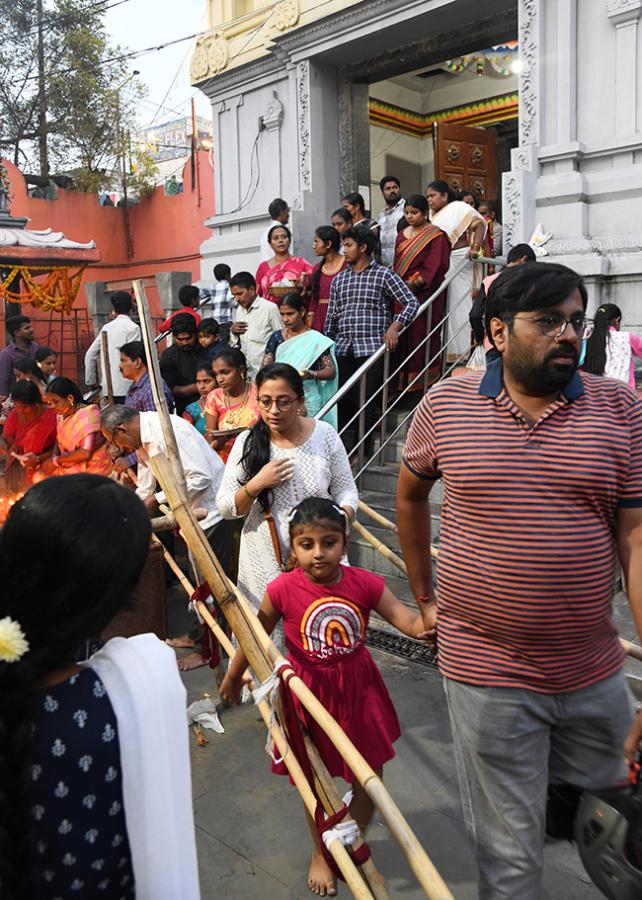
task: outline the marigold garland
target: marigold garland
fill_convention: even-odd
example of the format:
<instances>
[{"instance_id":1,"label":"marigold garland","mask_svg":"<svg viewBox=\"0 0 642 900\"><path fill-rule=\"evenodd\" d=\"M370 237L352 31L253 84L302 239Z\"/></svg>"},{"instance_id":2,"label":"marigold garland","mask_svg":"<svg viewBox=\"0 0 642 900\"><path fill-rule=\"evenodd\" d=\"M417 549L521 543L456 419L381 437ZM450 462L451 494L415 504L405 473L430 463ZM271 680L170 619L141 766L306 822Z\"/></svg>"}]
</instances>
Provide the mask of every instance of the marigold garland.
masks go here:
<instances>
[{"instance_id":1,"label":"marigold garland","mask_svg":"<svg viewBox=\"0 0 642 900\"><path fill-rule=\"evenodd\" d=\"M79 290L83 273L86 266L82 266L72 273L69 267L13 265L0 285L0 300L23 304L28 303L41 310L70 313ZM12 290L11 286L17 278L21 279L26 290L20 291ZM41 278L45 275L44 280L36 281L36 277Z\"/></svg>"}]
</instances>

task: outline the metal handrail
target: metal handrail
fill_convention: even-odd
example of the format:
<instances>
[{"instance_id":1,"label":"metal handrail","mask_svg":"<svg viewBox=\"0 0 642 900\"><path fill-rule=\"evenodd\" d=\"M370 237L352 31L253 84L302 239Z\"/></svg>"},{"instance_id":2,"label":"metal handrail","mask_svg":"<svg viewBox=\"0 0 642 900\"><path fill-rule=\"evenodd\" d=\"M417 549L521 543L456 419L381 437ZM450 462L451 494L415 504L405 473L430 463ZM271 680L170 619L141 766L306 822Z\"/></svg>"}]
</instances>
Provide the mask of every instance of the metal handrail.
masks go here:
<instances>
[{"instance_id":1,"label":"metal handrail","mask_svg":"<svg viewBox=\"0 0 642 900\"><path fill-rule=\"evenodd\" d=\"M315 419L323 419L337 404L359 381L376 363L387 351L386 343L382 344L371 356L366 358L364 362L345 383L315 415ZM463 270L470 260L466 258L454 269L447 274L443 281L430 297L421 304L414 318L413 322L429 308L451 283L459 273ZM478 257L474 261L499 266L505 265L505 259L501 257L496 258ZM399 337L411 326L412 322L399 332ZM415 347L412 352L416 351Z\"/></svg>"},{"instance_id":2,"label":"metal handrail","mask_svg":"<svg viewBox=\"0 0 642 900\"><path fill-rule=\"evenodd\" d=\"M383 412L379 418L360 438L351 450L353 454L379 426L388 414L411 389L414 384L421 379L424 373L436 359L438 359L452 340L466 328L466 324L463 323L434 357L428 361L420 371ZM460 354L456 360L448 367L442 378L444 377L460 364L468 351L466 353ZM386 442L371 456L370 462L379 454ZM413 355L423 343L423 341L415 348L413 348ZM368 402L376 397L376 393L369 398Z\"/></svg>"},{"instance_id":3,"label":"metal handrail","mask_svg":"<svg viewBox=\"0 0 642 900\"><path fill-rule=\"evenodd\" d=\"M375 364L384 354L387 350L386 344L382 343L378 349L370 356L366 358L364 362L314 416L318 419L323 418L359 381ZM464 268L468 262L466 258L453 271L448 273L441 284L419 308L413 320L425 312ZM411 323L399 332L399 336L404 333L407 328L411 327Z\"/></svg>"},{"instance_id":4,"label":"metal handrail","mask_svg":"<svg viewBox=\"0 0 642 900\"><path fill-rule=\"evenodd\" d=\"M445 320L451 316L452 312L468 300L465 292L451 307L451 308L441 321L430 330L423 339L413 347L406 358L390 373L384 378L383 383L367 398L366 405L368 405L378 397L386 388L390 381L401 372L407 362L408 358L430 342L433 335L441 330ZM447 338L442 347L428 362L421 371L421 375L437 360L452 341L462 330L466 326L462 325L455 333ZM360 415L360 410L339 430L340 434L347 430ZM391 409L408 390L408 385L387 409ZM379 420L379 424L385 416L385 412ZM412 384L416 382L418 378L414 378ZM374 430L370 429L369 434Z\"/></svg>"}]
</instances>

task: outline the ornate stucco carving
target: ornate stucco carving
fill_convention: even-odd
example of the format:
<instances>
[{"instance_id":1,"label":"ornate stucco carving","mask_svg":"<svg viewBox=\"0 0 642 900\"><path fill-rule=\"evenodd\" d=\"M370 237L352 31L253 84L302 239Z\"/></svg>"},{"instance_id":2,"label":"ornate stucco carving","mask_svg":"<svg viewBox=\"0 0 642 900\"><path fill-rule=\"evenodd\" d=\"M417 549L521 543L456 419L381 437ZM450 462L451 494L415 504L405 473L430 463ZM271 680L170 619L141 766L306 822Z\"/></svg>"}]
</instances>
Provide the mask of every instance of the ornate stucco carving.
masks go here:
<instances>
[{"instance_id":1,"label":"ornate stucco carving","mask_svg":"<svg viewBox=\"0 0 642 900\"><path fill-rule=\"evenodd\" d=\"M208 39L208 52L209 74L214 75L226 68L228 60L228 47L225 38L220 34L216 34Z\"/></svg>"},{"instance_id":2,"label":"ornate stucco carving","mask_svg":"<svg viewBox=\"0 0 642 900\"><path fill-rule=\"evenodd\" d=\"M275 9L275 17L274 21L277 29L284 31L296 25L299 20L300 12L299 0L282 0Z\"/></svg>"},{"instance_id":3,"label":"ornate stucco carving","mask_svg":"<svg viewBox=\"0 0 642 900\"><path fill-rule=\"evenodd\" d=\"M263 124L268 130L278 129L280 127L283 116L284 109L283 105L278 98L276 91L274 91L273 96L262 116Z\"/></svg>"},{"instance_id":4,"label":"ornate stucco carving","mask_svg":"<svg viewBox=\"0 0 642 900\"><path fill-rule=\"evenodd\" d=\"M642 0L608 0L607 9L607 15L615 25L626 24L626 23L636 21L642 13Z\"/></svg>"},{"instance_id":5,"label":"ornate stucco carving","mask_svg":"<svg viewBox=\"0 0 642 900\"><path fill-rule=\"evenodd\" d=\"M503 245L508 248L515 246L519 241L521 226L521 179L518 174L512 172L503 174Z\"/></svg>"},{"instance_id":6,"label":"ornate stucco carving","mask_svg":"<svg viewBox=\"0 0 642 900\"><path fill-rule=\"evenodd\" d=\"M311 190L310 139L310 91L309 62L305 60L297 64L296 73L297 119L298 139L299 167L299 180L301 192Z\"/></svg>"},{"instance_id":7,"label":"ornate stucco carving","mask_svg":"<svg viewBox=\"0 0 642 900\"><path fill-rule=\"evenodd\" d=\"M197 82L221 72L226 68L229 57L227 41L219 32L198 40L192 58L190 66L190 74L192 82Z\"/></svg>"},{"instance_id":8,"label":"ornate stucco carving","mask_svg":"<svg viewBox=\"0 0 642 900\"><path fill-rule=\"evenodd\" d=\"M539 0L521 0L520 5L519 36L519 44L522 67L519 82L519 120L520 146L526 144L537 143L538 137L538 100L537 93L538 37L537 33Z\"/></svg>"},{"instance_id":9,"label":"ornate stucco carving","mask_svg":"<svg viewBox=\"0 0 642 900\"><path fill-rule=\"evenodd\" d=\"M192 81L197 81L206 77L209 70L209 64L206 43L202 40L198 40L192 58L190 66L190 75Z\"/></svg>"}]
</instances>

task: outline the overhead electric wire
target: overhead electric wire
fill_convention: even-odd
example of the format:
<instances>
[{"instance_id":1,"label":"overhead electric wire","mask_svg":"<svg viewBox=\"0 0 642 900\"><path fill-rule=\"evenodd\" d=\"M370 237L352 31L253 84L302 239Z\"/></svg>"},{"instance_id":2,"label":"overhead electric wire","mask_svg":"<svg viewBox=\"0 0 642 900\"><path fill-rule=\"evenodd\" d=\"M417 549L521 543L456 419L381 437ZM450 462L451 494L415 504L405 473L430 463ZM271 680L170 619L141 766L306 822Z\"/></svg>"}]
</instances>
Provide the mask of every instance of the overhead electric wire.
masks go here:
<instances>
[{"instance_id":1,"label":"overhead electric wire","mask_svg":"<svg viewBox=\"0 0 642 900\"><path fill-rule=\"evenodd\" d=\"M174 45L203 36L208 32L199 32L156 45L116 56L101 59L98 63L87 65L71 66L61 70L50 72L49 75L60 76L72 73L85 71L90 72L94 69L98 69L109 63L132 59L154 52L158 52ZM36 80L38 76L34 75L26 79L27 81ZM13 84L18 83L20 79L8 83Z\"/></svg>"},{"instance_id":2,"label":"overhead electric wire","mask_svg":"<svg viewBox=\"0 0 642 900\"><path fill-rule=\"evenodd\" d=\"M49 13L45 12L43 19L43 28L47 31L51 31L58 21L73 18L76 12L58 13ZM98 1L88 5L81 10L81 13L89 12L101 6L106 7L100 12L103 13L110 9L131 1L129 0L117 0L111 4L109 0L96 0ZM38 32L39 25L37 24L26 32L27 35L34 34Z\"/></svg>"}]
</instances>

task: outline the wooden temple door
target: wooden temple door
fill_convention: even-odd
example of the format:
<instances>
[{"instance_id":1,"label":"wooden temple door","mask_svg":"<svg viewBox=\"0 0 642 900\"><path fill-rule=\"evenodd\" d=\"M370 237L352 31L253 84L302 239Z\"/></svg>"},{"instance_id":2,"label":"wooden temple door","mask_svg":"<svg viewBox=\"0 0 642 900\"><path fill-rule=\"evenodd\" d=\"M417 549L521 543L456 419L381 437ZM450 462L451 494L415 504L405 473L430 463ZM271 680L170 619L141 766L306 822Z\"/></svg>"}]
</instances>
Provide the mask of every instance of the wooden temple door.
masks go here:
<instances>
[{"instance_id":1,"label":"wooden temple door","mask_svg":"<svg viewBox=\"0 0 642 900\"><path fill-rule=\"evenodd\" d=\"M497 178L496 169L496 131L489 129L446 123L435 123L434 130L436 178L446 181L452 190L459 191L466 189L473 190L479 199L496 199Z\"/></svg>"}]
</instances>

